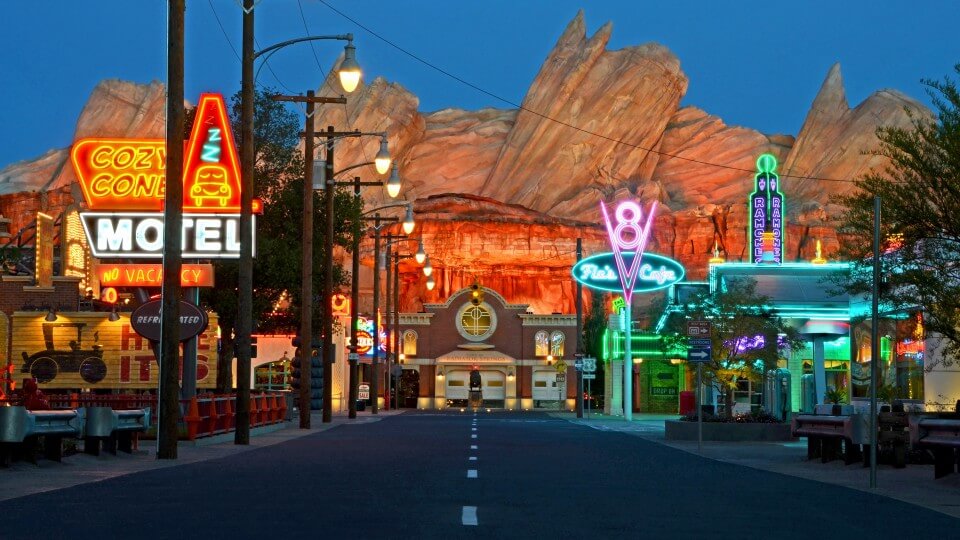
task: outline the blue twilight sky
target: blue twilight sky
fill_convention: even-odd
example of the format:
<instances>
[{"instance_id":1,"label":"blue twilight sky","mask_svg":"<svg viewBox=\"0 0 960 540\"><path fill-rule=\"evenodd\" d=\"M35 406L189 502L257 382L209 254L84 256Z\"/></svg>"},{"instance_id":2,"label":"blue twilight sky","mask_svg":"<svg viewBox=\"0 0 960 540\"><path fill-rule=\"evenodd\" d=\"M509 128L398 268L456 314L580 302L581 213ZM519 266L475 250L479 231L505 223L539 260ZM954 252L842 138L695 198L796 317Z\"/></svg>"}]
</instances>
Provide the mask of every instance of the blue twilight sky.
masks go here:
<instances>
[{"instance_id":1,"label":"blue twilight sky","mask_svg":"<svg viewBox=\"0 0 960 540\"><path fill-rule=\"evenodd\" d=\"M960 1L820 0L799 1L503 0L324 0L388 40L498 96L519 104L540 66L568 22L583 7L590 35L606 21L613 21L612 49L653 41L664 44L678 56L691 84L683 104L699 106L731 123L770 132L796 134L829 66L840 61L851 106L880 88L895 88L928 103L919 79L943 79L960 60L960 40L954 35ZM166 2L159 0L5 0L0 21L0 115L0 167L70 144L78 115L95 85L104 78L120 78L144 83L165 78ZM338 15L318 0L263 0L257 9L257 39L260 47L307 34L301 10L311 34L355 33L358 59L368 80L379 75L400 83L420 97L421 109L511 107L447 77L414 60ZM239 89L240 65L227 40L239 51L241 28L240 0L187 0L186 45L186 97L193 102L202 90L231 94ZM337 42L295 45L277 54L270 64L283 86L264 68L259 81L290 93L318 87L325 70L343 49ZM223 23L226 36L218 25L215 12Z\"/></svg>"}]
</instances>

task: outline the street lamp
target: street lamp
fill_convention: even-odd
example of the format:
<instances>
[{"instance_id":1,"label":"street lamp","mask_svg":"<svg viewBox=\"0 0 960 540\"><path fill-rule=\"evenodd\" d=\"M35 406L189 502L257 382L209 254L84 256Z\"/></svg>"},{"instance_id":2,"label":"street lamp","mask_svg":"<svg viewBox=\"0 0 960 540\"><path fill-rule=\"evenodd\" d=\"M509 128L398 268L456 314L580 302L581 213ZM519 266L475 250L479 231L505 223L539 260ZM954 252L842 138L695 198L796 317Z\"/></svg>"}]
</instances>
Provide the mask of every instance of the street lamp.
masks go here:
<instances>
[{"instance_id":1,"label":"street lamp","mask_svg":"<svg viewBox=\"0 0 960 540\"><path fill-rule=\"evenodd\" d=\"M329 40L347 41L343 62L340 67L340 80L344 90L349 93L356 89L360 79L360 68L356 61L352 34L311 36L285 41L255 52L254 25L254 0L244 0L243 11L241 116L241 175L240 256L238 272L238 285L239 293L236 331L237 355L237 406L235 444L249 444L249 416L252 316L253 305L252 216L253 177L255 164L254 141L254 89L255 81L254 66L256 59L264 55L264 64L270 55L287 46L304 41ZM310 373L310 352L312 348L312 241L313 215L312 168L308 167L305 173L303 231L303 284L305 288L301 313L301 368L304 374ZM344 98L315 97L309 91L306 101L308 134L313 132L313 108L315 103L346 103ZM300 394L300 428L310 428L309 389ZM305 153L312 159L313 139L311 135L305 143Z\"/></svg>"},{"instance_id":2,"label":"street lamp","mask_svg":"<svg viewBox=\"0 0 960 540\"><path fill-rule=\"evenodd\" d=\"M412 205L408 205L405 218L402 224L402 228L405 234L410 235L413 231L415 227L415 223L413 215Z\"/></svg>"},{"instance_id":3,"label":"street lamp","mask_svg":"<svg viewBox=\"0 0 960 540\"><path fill-rule=\"evenodd\" d=\"M426 258L426 254L424 249L422 240L420 240L418 244L418 249L415 255L415 259L418 264L423 264ZM409 232L406 234L410 234Z\"/></svg>"},{"instance_id":4,"label":"street lamp","mask_svg":"<svg viewBox=\"0 0 960 540\"><path fill-rule=\"evenodd\" d=\"M398 242L415 240L404 235L387 235L385 265L387 280L386 292L387 296L387 304L388 324L393 323L392 330L388 331L387 368L387 385L385 393L386 403L389 404L390 388L390 360L391 352L396 358L400 348L399 330L399 263L400 259L416 258L416 255L399 255L399 247L393 254L393 258L391 262L391 246ZM376 272L375 276L379 274L379 260ZM391 269L393 274L392 285L391 289ZM410 213L408 208L408 219ZM392 301L392 310L390 306Z\"/></svg>"},{"instance_id":5,"label":"street lamp","mask_svg":"<svg viewBox=\"0 0 960 540\"><path fill-rule=\"evenodd\" d=\"M435 281L432 275L428 277L426 283L426 287L428 291L432 291L435 287Z\"/></svg>"},{"instance_id":6,"label":"street lamp","mask_svg":"<svg viewBox=\"0 0 960 540\"><path fill-rule=\"evenodd\" d=\"M384 174L390 169L391 163L391 159L388 147L388 143L385 134L381 139L380 148L374 159L376 169L379 174Z\"/></svg>"},{"instance_id":7,"label":"street lamp","mask_svg":"<svg viewBox=\"0 0 960 540\"><path fill-rule=\"evenodd\" d=\"M423 272L425 276L429 277L432 275L433 269L433 268L428 255L425 258L425 262L423 268Z\"/></svg>"},{"instance_id":8,"label":"street lamp","mask_svg":"<svg viewBox=\"0 0 960 540\"><path fill-rule=\"evenodd\" d=\"M394 162L392 166L392 171L390 176L386 183L386 187L389 197L395 198L399 195L401 184L397 166Z\"/></svg>"}]
</instances>

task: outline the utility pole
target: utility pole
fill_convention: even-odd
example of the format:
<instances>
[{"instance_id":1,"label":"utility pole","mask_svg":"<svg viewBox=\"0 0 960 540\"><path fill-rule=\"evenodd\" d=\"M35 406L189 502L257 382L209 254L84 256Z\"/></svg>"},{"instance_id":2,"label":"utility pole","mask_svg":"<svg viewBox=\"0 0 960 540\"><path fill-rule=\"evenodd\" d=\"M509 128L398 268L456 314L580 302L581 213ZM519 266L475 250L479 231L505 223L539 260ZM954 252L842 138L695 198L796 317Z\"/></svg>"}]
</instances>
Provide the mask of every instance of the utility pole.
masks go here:
<instances>
[{"instance_id":1,"label":"utility pole","mask_svg":"<svg viewBox=\"0 0 960 540\"><path fill-rule=\"evenodd\" d=\"M373 322L373 353L371 367L371 387L370 391L371 399L371 414L378 414L379 410L378 398L379 388L379 345L380 347L379 335L380 325L378 320L379 312L380 242L380 236L381 218L379 213L376 213L374 219L375 223L374 232L375 239L374 244L374 262L373 267L374 271L373 282L373 312L372 316Z\"/></svg>"},{"instance_id":2,"label":"utility pole","mask_svg":"<svg viewBox=\"0 0 960 540\"><path fill-rule=\"evenodd\" d=\"M185 0L170 0L168 4L168 51L166 148L167 152L165 183L164 230L161 338L160 345L159 409L157 459L177 459L179 405L179 375L180 327L179 312L180 280L182 260L183 150L185 113L184 108L184 30Z\"/></svg>"},{"instance_id":3,"label":"utility pole","mask_svg":"<svg viewBox=\"0 0 960 540\"><path fill-rule=\"evenodd\" d=\"M333 352L332 319L333 319L331 302L333 286L334 200L336 183L334 176L334 126L328 126L327 130L328 134L326 142L326 174L325 197L326 219L326 232L324 240L325 254L325 269L323 293L321 297L321 303L323 307L323 322L322 327L324 331L323 351L323 371L324 379L323 390L322 423L330 423L332 419L332 365L335 358Z\"/></svg>"},{"instance_id":4,"label":"utility pole","mask_svg":"<svg viewBox=\"0 0 960 540\"><path fill-rule=\"evenodd\" d=\"M583 309L582 300L582 285L580 281L576 281L576 325L577 329L576 340L576 358L581 362L581 367L576 370L576 385L578 392L576 402L576 418L583 418L583 346L583 326L582 313ZM582 238L578 237L576 244L576 258L578 263L582 258Z\"/></svg>"},{"instance_id":5,"label":"utility pole","mask_svg":"<svg viewBox=\"0 0 960 540\"><path fill-rule=\"evenodd\" d=\"M255 0L244 0L242 45L241 154L241 210L239 223L240 233L240 255L238 273L238 306L236 334L237 382L235 445L249 445L251 356L253 266L252 253L252 201L254 166L254 137L253 133L254 99L254 79L253 66L255 57L254 42L254 14Z\"/></svg>"},{"instance_id":6,"label":"utility pole","mask_svg":"<svg viewBox=\"0 0 960 540\"><path fill-rule=\"evenodd\" d=\"M358 385L359 372L358 365L359 359L358 354L357 327L359 320L359 305L359 259L360 239L363 220L359 215L353 224L351 280L351 304L349 362L349 393L348 418L356 418L357 411ZM357 201L360 201L361 186L360 177L355 177L353 182L354 190L354 195Z\"/></svg>"},{"instance_id":7,"label":"utility pole","mask_svg":"<svg viewBox=\"0 0 960 540\"><path fill-rule=\"evenodd\" d=\"M391 369L390 360L392 351L391 327L390 323L392 295L391 280L391 245L388 234L388 241L386 247L385 266L386 287L385 296L386 303L385 316L387 334L387 338L385 360L385 372L386 372L384 393L385 395L385 401L384 410L390 410Z\"/></svg>"},{"instance_id":8,"label":"utility pole","mask_svg":"<svg viewBox=\"0 0 960 540\"><path fill-rule=\"evenodd\" d=\"M881 197L877 194L874 198L873 249L871 327L870 408L870 452L869 456L870 466L869 484L871 488L877 488L877 456L878 422L877 399L878 367L880 360L879 325L879 302L881 270L880 247L881 207Z\"/></svg>"},{"instance_id":9,"label":"utility pole","mask_svg":"<svg viewBox=\"0 0 960 540\"><path fill-rule=\"evenodd\" d=\"M300 356L301 386L299 390L300 429L311 429L311 391L312 369L311 363L313 348L313 269L314 197L313 158L315 144L314 119L315 105L329 103L346 104L346 98L316 97L311 89L306 96L277 95L272 97L273 101L306 103L306 112L304 138L304 151L305 173L303 193L301 284ZM324 386L329 386L329 379L325 379Z\"/></svg>"},{"instance_id":10,"label":"utility pole","mask_svg":"<svg viewBox=\"0 0 960 540\"><path fill-rule=\"evenodd\" d=\"M400 394L402 383L402 367L400 359L401 347L401 343L399 333L400 329L399 322L399 263L400 259L399 248L394 251L395 262L394 267L394 300L393 305L394 309L393 326L394 355L395 365L398 369L399 375L395 385L395 394L396 396L395 409L399 410L401 407Z\"/></svg>"}]
</instances>

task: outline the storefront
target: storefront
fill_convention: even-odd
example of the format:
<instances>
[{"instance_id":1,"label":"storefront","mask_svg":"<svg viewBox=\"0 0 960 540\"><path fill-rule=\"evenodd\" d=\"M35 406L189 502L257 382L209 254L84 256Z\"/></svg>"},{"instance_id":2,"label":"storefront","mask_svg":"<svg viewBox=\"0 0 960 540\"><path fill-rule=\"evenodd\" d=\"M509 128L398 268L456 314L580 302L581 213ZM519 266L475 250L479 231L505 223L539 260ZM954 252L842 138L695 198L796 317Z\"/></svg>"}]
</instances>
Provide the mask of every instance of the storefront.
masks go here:
<instances>
[{"instance_id":1,"label":"storefront","mask_svg":"<svg viewBox=\"0 0 960 540\"><path fill-rule=\"evenodd\" d=\"M510 304L496 291L480 286L480 301L473 301L471 287L456 291L442 304L425 304L421 313L399 313L399 324L405 373L417 372L417 408L437 409L468 406L472 390L479 389L483 407L517 409L556 408L559 401L567 410L575 407L576 378L572 360L576 341L576 315L531 313L527 305Z\"/></svg>"}]
</instances>

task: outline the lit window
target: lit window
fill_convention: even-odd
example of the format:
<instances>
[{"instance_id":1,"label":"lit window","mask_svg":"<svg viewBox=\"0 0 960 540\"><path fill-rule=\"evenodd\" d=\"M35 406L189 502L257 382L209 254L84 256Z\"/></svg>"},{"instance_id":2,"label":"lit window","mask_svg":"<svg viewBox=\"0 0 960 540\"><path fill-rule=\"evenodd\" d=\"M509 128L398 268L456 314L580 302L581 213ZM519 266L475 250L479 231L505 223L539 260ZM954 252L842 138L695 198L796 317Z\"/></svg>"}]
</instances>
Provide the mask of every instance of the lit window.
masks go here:
<instances>
[{"instance_id":1,"label":"lit window","mask_svg":"<svg viewBox=\"0 0 960 540\"><path fill-rule=\"evenodd\" d=\"M563 333L559 331L554 331L550 337L550 354L556 357L562 357L564 354L564 343L565 337Z\"/></svg>"},{"instance_id":2,"label":"lit window","mask_svg":"<svg viewBox=\"0 0 960 540\"><path fill-rule=\"evenodd\" d=\"M547 331L537 331L534 338L535 340L535 356L539 356L544 357L550 354L549 349L549 339Z\"/></svg>"},{"instance_id":3,"label":"lit window","mask_svg":"<svg viewBox=\"0 0 960 540\"><path fill-rule=\"evenodd\" d=\"M417 353L417 342L418 336L416 332L412 330L406 330L403 335L403 354L407 356L415 356Z\"/></svg>"},{"instance_id":4,"label":"lit window","mask_svg":"<svg viewBox=\"0 0 960 540\"><path fill-rule=\"evenodd\" d=\"M460 320L463 330L473 336L482 336L487 334L491 326L491 313L482 306L469 306L463 313Z\"/></svg>"}]
</instances>

